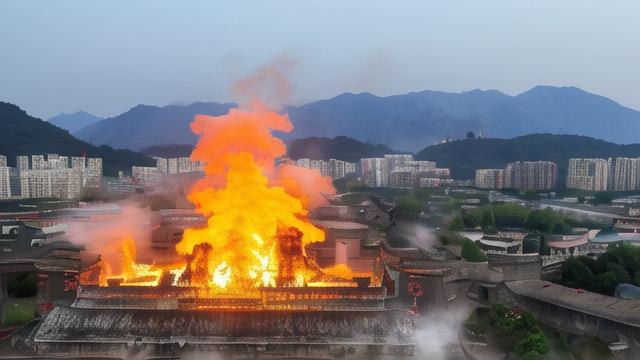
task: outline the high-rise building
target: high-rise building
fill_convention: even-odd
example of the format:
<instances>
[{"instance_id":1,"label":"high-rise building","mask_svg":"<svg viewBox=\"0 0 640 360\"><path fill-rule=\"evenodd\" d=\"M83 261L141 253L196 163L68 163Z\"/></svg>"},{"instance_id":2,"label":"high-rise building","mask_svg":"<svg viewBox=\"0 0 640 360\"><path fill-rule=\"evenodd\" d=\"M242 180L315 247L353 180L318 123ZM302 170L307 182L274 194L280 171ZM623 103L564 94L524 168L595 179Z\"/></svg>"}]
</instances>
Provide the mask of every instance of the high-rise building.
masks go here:
<instances>
[{"instance_id":1,"label":"high-rise building","mask_svg":"<svg viewBox=\"0 0 640 360\"><path fill-rule=\"evenodd\" d=\"M386 162L386 167L389 172L396 171L396 169L404 167L408 163L413 161L413 155L409 154L385 154L384 158Z\"/></svg>"},{"instance_id":2,"label":"high-rise building","mask_svg":"<svg viewBox=\"0 0 640 360\"><path fill-rule=\"evenodd\" d=\"M12 195L11 183L10 168L6 166L0 166L0 199L9 199ZM5 160L6 163L6 157Z\"/></svg>"},{"instance_id":3,"label":"high-rise building","mask_svg":"<svg viewBox=\"0 0 640 360\"><path fill-rule=\"evenodd\" d=\"M71 160L71 168L74 168L83 169L84 172L84 170L86 166L86 158L84 157L72 157Z\"/></svg>"},{"instance_id":4,"label":"high-rise building","mask_svg":"<svg viewBox=\"0 0 640 360\"><path fill-rule=\"evenodd\" d=\"M483 189L491 189L496 190L504 188L504 169L477 169L475 175L475 187Z\"/></svg>"},{"instance_id":5,"label":"high-rise building","mask_svg":"<svg viewBox=\"0 0 640 360\"><path fill-rule=\"evenodd\" d=\"M43 155L32 155L32 169L36 170L45 169L46 167L46 162Z\"/></svg>"},{"instance_id":6,"label":"high-rise building","mask_svg":"<svg viewBox=\"0 0 640 360\"><path fill-rule=\"evenodd\" d=\"M639 188L640 176L640 158L629 158L619 157L614 159L609 159L609 175L610 179L609 184L609 189L615 191L624 191L635 190Z\"/></svg>"},{"instance_id":7,"label":"high-rise building","mask_svg":"<svg viewBox=\"0 0 640 360\"><path fill-rule=\"evenodd\" d=\"M69 158L66 156L59 156L58 159L58 168L60 169L64 169L69 168Z\"/></svg>"},{"instance_id":8,"label":"high-rise building","mask_svg":"<svg viewBox=\"0 0 640 360\"><path fill-rule=\"evenodd\" d=\"M335 179L341 178L351 173L355 173L356 169L355 164L336 159L322 160L311 160L307 158L302 158L295 161L295 165L301 167L307 168L316 169L320 170L321 175Z\"/></svg>"},{"instance_id":9,"label":"high-rise building","mask_svg":"<svg viewBox=\"0 0 640 360\"><path fill-rule=\"evenodd\" d=\"M362 175L363 182L369 186L378 187L383 187L385 186L407 188L412 187L419 187L423 184L447 184L451 182L447 181L434 181L426 180L421 182L421 179L440 179L445 180L450 178L449 169L443 168L437 168L435 162L418 160L414 160L412 155L408 154L388 154L381 158L371 158L361 159Z\"/></svg>"},{"instance_id":10,"label":"high-rise building","mask_svg":"<svg viewBox=\"0 0 640 360\"><path fill-rule=\"evenodd\" d=\"M178 172L178 159L176 158L172 158L168 159L168 173L171 174L177 174Z\"/></svg>"},{"instance_id":11,"label":"high-rise building","mask_svg":"<svg viewBox=\"0 0 640 360\"><path fill-rule=\"evenodd\" d=\"M608 187L608 178L609 172L607 160L596 158L571 158L569 161L566 183L566 187L570 189L575 189L589 191L606 191Z\"/></svg>"},{"instance_id":12,"label":"high-rise building","mask_svg":"<svg viewBox=\"0 0 640 360\"><path fill-rule=\"evenodd\" d=\"M21 184L21 193L23 197L30 198L35 198L52 197L52 171L45 169L35 169L33 170L22 171L20 174Z\"/></svg>"},{"instance_id":13,"label":"high-rise building","mask_svg":"<svg viewBox=\"0 0 640 360\"><path fill-rule=\"evenodd\" d=\"M102 176L102 158L87 158L87 165L84 174L84 187L92 187L99 188L101 184Z\"/></svg>"},{"instance_id":14,"label":"high-rise building","mask_svg":"<svg viewBox=\"0 0 640 360\"><path fill-rule=\"evenodd\" d=\"M156 166L158 170L159 173L168 173L168 163L167 159L158 157L156 159Z\"/></svg>"},{"instance_id":15,"label":"high-rise building","mask_svg":"<svg viewBox=\"0 0 640 360\"><path fill-rule=\"evenodd\" d=\"M17 156L16 163L18 170L18 171L22 171L29 170L29 157L27 156Z\"/></svg>"},{"instance_id":16,"label":"high-rise building","mask_svg":"<svg viewBox=\"0 0 640 360\"><path fill-rule=\"evenodd\" d=\"M193 164L190 158L188 157L181 157L179 158L178 159L178 173L189 173L194 172L193 168Z\"/></svg>"},{"instance_id":17,"label":"high-rise building","mask_svg":"<svg viewBox=\"0 0 640 360\"><path fill-rule=\"evenodd\" d=\"M0 155L0 166L5 166L6 168L7 164L7 160L6 156L2 155Z\"/></svg>"},{"instance_id":18,"label":"high-rise building","mask_svg":"<svg viewBox=\"0 0 640 360\"><path fill-rule=\"evenodd\" d=\"M139 184L145 186L152 186L157 184L160 180L160 175L157 167L148 167L132 166L132 178L135 184Z\"/></svg>"},{"instance_id":19,"label":"high-rise building","mask_svg":"<svg viewBox=\"0 0 640 360\"><path fill-rule=\"evenodd\" d=\"M557 179L557 166L554 162L546 161L538 161L534 162L526 161L520 161L508 164L505 170L505 179L504 184L506 188L521 190L549 190L554 187Z\"/></svg>"},{"instance_id":20,"label":"high-rise building","mask_svg":"<svg viewBox=\"0 0 640 360\"><path fill-rule=\"evenodd\" d=\"M362 158L361 161L362 181L368 186L373 187L383 187L388 186L388 182L387 159L383 158Z\"/></svg>"}]
</instances>

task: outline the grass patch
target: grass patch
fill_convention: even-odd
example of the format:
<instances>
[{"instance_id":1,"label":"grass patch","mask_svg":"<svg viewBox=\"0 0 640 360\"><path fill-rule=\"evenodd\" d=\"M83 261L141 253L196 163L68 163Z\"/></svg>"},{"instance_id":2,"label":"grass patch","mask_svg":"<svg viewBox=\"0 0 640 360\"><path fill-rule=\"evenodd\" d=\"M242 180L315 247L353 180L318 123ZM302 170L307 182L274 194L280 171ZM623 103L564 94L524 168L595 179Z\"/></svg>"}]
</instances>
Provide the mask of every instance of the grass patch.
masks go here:
<instances>
[{"instance_id":1,"label":"grass patch","mask_svg":"<svg viewBox=\"0 0 640 360\"><path fill-rule=\"evenodd\" d=\"M10 297L6 299L3 313L2 322L2 326L11 326L23 324L28 322L35 318L36 301L36 297L20 298L16 298Z\"/></svg>"}]
</instances>

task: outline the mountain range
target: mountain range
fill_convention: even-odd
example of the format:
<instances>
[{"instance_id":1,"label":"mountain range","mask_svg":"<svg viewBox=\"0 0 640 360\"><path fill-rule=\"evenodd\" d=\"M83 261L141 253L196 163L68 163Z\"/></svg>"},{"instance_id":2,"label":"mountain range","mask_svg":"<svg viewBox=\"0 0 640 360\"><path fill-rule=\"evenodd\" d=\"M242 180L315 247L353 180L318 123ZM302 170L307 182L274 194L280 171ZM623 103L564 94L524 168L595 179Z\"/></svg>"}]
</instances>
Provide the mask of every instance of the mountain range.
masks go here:
<instances>
[{"instance_id":1,"label":"mountain range","mask_svg":"<svg viewBox=\"0 0 640 360\"><path fill-rule=\"evenodd\" d=\"M314 160L322 159L327 160L331 158L351 162L359 162L361 158L374 157L381 157L385 154L392 154L397 152L381 144L375 145L361 142L355 139L344 136L339 136L332 139L315 137L294 140L288 147L288 157L296 160L302 158L308 158Z\"/></svg>"},{"instance_id":2,"label":"mountain range","mask_svg":"<svg viewBox=\"0 0 640 360\"><path fill-rule=\"evenodd\" d=\"M197 114L220 115L227 113L234 104L225 104L198 102L186 106L176 105L170 105L161 107L146 105L138 105L116 117L108 118L80 130L72 134L78 138L96 145L105 144L115 148L126 148L136 151L153 145L176 144L195 144L197 138L190 129L189 124Z\"/></svg>"},{"instance_id":3,"label":"mountain range","mask_svg":"<svg viewBox=\"0 0 640 360\"><path fill-rule=\"evenodd\" d=\"M154 160L142 154L127 150L115 150L108 146L96 146L77 139L71 135L65 130L40 119L31 116L17 106L9 103L0 102L0 154L5 155L9 166L15 166L16 156L25 155L55 153L68 156L76 156L101 157L103 161L103 171L105 175L116 175L118 170L129 170L132 165L151 166L155 164Z\"/></svg>"},{"instance_id":4,"label":"mountain range","mask_svg":"<svg viewBox=\"0 0 640 360\"><path fill-rule=\"evenodd\" d=\"M71 114L62 113L51 118L46 121L58 127L66 130L73 133L83 128L98 122L103 119L83 111L79 111Z\"/></svg>"},{"instance_id":5,"label":"mountain range","mask_svg":"<svg viewBox=\"0 0 640 360\"><path fill-rule=\"evenodd\" d=\"M366 93L355 94L347 93L328 99L285 108L294 124L294 132L281 136L289 142L299 138L348 136L363 142L383 144L395 150L416 151L447 138L462 138L469 131L495 138L509 138L534 133L571 134L583 135L618 143L640 142L640 112L620 105L612 100L572 87L537 86L519 95L511 96L495 90L475 90L459 93L436 91L425 91L382 97ZM197 113L216 115L224 113L234 104L195 103L187 106L172 105L163 107L139 105L120 115L103 120L73 134L79 138L97 145L106 144L116 148L127 148L136 150L153 145L166 144L194 144L196 139L187 125Z\"/></svg>"}]
</instances>

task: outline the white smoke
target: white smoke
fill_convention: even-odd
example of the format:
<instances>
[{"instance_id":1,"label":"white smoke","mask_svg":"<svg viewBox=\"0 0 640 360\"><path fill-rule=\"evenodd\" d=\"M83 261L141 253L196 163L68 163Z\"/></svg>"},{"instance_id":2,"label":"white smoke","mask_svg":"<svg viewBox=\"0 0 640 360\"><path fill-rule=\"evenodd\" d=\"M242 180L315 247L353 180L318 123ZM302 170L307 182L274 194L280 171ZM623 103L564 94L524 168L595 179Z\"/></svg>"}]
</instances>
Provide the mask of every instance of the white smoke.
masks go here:
<instances>
[{"instance_id":1,"label":"white smoke","mask_svg":"<svg viewBox=\"0 0 640 360\"><path fill-rule=\"evenodd\" d=\"M413 246L425 249L429 249L439 244L439 242L434 230L429 227L419 223L407 222L398 222L395 230L394 231L396 236L401 237L408 241Z\"/></svg>"},{"instance_id":2,"label":"white smoke","mask_svg":"<svg viewBox=\"0 0 640 360\"><path fill-rule=\"evenodd\" d=\"M97 213L91 221L75 221L71 219L67 220L69 228L65 235L66 239L78 245L83 245L88 252L101 255L106 261L119 267L121 252L121 241L129 235L135 242L138 253L142 253L149 248L151 236L151 228L152 214L149 208L130 203L117 204L119 211L115 214L103 214Z\"/></svg>"},{"instance_id":3,"label":"white smoke","mask_svg":"<svg viewBox=\"0 0 640 360\"><path fill-rule=\"evenodd\" d=\"M471 314L471 306L458 306L447 310L442 310L428 311L420 320L417 326L416 335L416 358L420 359L441 360L455 358L462 355L458 335L462 328L464 322Z\"/></svg>"}]
</instances>

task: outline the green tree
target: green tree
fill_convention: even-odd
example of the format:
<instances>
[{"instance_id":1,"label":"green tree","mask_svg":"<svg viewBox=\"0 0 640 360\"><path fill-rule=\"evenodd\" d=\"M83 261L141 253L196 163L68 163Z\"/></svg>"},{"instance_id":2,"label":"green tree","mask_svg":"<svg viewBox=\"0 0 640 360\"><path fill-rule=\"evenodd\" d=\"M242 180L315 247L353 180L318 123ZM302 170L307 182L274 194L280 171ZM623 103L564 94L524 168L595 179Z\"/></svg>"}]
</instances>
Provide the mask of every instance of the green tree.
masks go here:
<instances>
[{"instance_id":1,"label":"green tree","mask_svg":"<svg viewBox=\"0 0 640 360\"><path fill-rule=\"evenodd\" d=\"M504 203L502 204L494 204L488 205L491 209L494 215L495 225L498 228L524 228L525 226L529 211L527 208L521 205L513 203Z\"/></svg>"},{"instance_id":2,"label":"green tree","mask_svg":"<svg viewBox=\"0 0 640 360\"><path fill-rule=\"evenodd\" d=\"M631 281L631 277L629 273L625 267L619 264L618 264L613 263L608 265L609 271L613 272L616 278L616 285L622 283L628 283Z\"/></svg>"},{"instance_id":3,"label":"green tree","mask_svg":"<svg viewBox=\"0 0 640 360\"><path fill-rule=\"evenodd\" d=\"M401 197L397 202L395 209L395 214L399 219L414 220L418 219L420 215L424 208L423 203L419 201L416 197L410 195L406 195Z\"/></svg>"},{"instance_id":4,"label":"green tree","mask_svg":"<svg viewBox=\"0 0 640 360\"><path fill-rule=\"evenodd\" d=\"M487 207L482 209L481 225L484 230L495 228L495 218L492 209L489 207Z\"/></svg>"},{"instance_id":5,"label":"green tree","mask_svg":"<svg viewBox=\"0 0 640 360\"><path fill-rule=\"evenodd\" d=\"M539 253L540 251L540 237L538 236L528 236L523 239L523 253L528 254L535 253Z\"/></svg>"},{"instance_id":6,"label":"green tree","mask_svg":"<svg viewBox=\"0 0 640 360\"><path fill-rule=\"evenodd\" d=\"M477 210L463 210L462 213L463 220L467 228L476 228L480 226L481 226L482 221L482 217L481 213Z\"/></svg>"},{"instance_id":7,"label":"green tree","mask_svg":"<svg viewBox=\"0 0 640 360\"><path fill-rule=\"evenodd\" d=\"M575 288L582 288L589 287L594 281L594 275L590 269L583 263L575 257L570 257L562 263L561 272L562 283L567 286Z\"/></svg>"},{"instance_id":8,"label":"green tree","mask_svg":"<svg viewBox=\"0 0 640 360\"><path fill-rule=\"evenodd\" d=\"M483 262L487 261L486 255L474 242L469 239L464 238L461 242L461 256L466 260L472 262Z\"/></svg>"},{"instance_id":9,"label":"green tree","mask_svg":"<svg viewBox=\"0 0 640 360\"><path fill-rule=\"evenodd\" d=\"M459 231L464 230L465 226L464 222L461 215L456 215L452 220L449 225L449 229L453 231Z\"/></svg>"},{"instance_id":10,"label":"green tree","mask_svg":"<svg viewBox=\"0 0 640 360\"><path fill-rule=\"evenodd\" d=\"M557 229L562 227L563 220L557 213L550 209L546 209L542 210L533 210L528 214L526 222L526 228L530 230L538 231L546 234L553 233Z\"/></svg>"},{"instance_id":11,"label":"green tree","mask_svg":"<svg viewBox=\"0 0 640 360\"><path fill-rule=\"evenodd\" d=\"M618 284L618 279L616 275L613 271L606 271L595 276L593 282L595 287L595 291L606 295L613 296L614 291Z\"/></svg>"},{"instance_id":12,"label":"green tree","mask_svg":"<svg viewBox=\"0 0 640 360\"><path fill-rule=\"evenodd\" d=\"M524 359L536 359L540 358L544 355L549 351L549 346L546 338L542 332L539 330L535 332L532 332L527 336L518 341L515 345L514 351L517 356Z\"/></svg>"}]
</instances>

